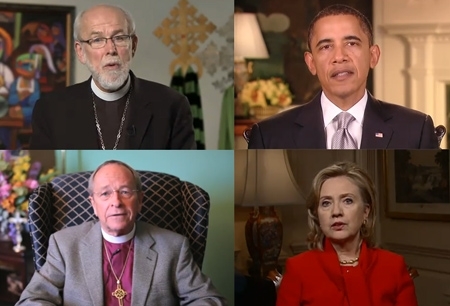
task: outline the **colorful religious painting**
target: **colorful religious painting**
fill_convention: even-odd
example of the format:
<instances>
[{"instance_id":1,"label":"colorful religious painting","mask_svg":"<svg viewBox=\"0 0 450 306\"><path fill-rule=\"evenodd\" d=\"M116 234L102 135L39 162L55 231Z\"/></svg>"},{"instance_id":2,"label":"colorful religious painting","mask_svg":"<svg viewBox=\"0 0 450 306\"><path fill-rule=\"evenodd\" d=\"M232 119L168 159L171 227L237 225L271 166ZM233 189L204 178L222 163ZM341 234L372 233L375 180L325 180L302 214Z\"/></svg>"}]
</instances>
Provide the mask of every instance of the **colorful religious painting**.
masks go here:
<instances>
[{"instance_id":1,"label":"colorful religious painting","mask_svg":"<svg viewBox=\"0 0 450 306\"><path fill-rule=\"evenodd\" d=\"M31 118L34 105L41 95L65 87L70 83L71 69L72 24L75 7L67 6L31 5L8 4L1 3L0 8L0 142L0 148L11 148L26 147L31 133Z\"/></svg>"}]
</instances>

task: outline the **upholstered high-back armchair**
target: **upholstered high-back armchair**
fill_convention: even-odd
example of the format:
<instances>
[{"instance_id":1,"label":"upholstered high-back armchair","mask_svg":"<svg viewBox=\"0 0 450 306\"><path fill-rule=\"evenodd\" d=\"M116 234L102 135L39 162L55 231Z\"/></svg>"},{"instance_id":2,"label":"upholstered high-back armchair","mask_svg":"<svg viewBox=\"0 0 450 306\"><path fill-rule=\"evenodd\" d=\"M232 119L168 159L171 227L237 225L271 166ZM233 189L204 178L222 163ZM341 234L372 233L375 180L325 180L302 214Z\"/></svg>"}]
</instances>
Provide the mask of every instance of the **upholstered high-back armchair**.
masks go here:
<instances>
[{"instance_id":1,"label":"upholstered high-back armchair","mask_svg":"<svg viewBox=\"0 0 450 306\"><path fill-rule=\"evenodd\" d=\"M141 176L143 195L143 207L137 219L174 231L187 237L189 241L192 254L196 263L201 269L204 256L208 227L208 219L210 202L208 193L199 187L189 182L182 181L177 177L168 174L148 171L137 171ZM50 235L55 232L66 227L77 225L96 218L88 198L88 181L92 172L78 172L59 176L37 188L30 197L29 204L29 224L36 271L41 269L46 260L47 251Z\"/></svg>"}]
</instances>

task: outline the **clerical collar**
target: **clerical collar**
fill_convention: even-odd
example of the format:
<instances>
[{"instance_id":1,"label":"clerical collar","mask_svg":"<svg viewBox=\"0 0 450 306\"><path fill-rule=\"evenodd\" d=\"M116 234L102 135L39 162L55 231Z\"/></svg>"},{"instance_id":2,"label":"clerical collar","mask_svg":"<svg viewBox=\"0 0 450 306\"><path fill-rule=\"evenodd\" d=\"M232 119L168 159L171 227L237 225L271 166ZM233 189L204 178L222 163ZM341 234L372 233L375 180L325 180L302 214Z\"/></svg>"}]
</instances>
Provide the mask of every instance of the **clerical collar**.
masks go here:
<instances>
[{"instance_id":1,"label":"clerical collar","mask_svg":"<svg viewBox=\"0 0 450 306\"><path fill-rule=\"evenodd\" d=\"M121 98L126 95L131 85L131 81L129 76L128 78L125 85L119 90L111 93L102 91L97 85L94 81L95 80L91 79L91 88L95 95L101 99L107 101L115 101Z\"/></svg>"},{"instance_id":2,"label":"clerical collar","mask_svg":"<svg viewBox=\"0 0 450 306\"><path fill-rule=\"evenodd\" d=\"M102 229L101 230L103 238L108 242L117 244L124 243L130 240L134 237L136 227L135 223L131 232L125 235L119 236L113 236L107 233Z\"/></svg>"}]
</instances>

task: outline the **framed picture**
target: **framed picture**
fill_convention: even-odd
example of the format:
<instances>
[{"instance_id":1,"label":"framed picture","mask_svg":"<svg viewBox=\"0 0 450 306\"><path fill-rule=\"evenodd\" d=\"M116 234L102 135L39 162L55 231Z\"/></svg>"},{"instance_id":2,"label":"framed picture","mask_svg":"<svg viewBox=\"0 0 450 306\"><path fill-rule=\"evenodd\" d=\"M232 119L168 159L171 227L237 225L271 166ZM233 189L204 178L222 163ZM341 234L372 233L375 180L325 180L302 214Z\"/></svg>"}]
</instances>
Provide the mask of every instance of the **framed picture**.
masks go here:
<instances>
[{"instance_id":1,"label":"framed picture","mask_svg":"<svg viewBox=\"0 0 450 306\"><path fill-rule=\"evenodd\" d=\"M35 104L42 94L66 87L71 82L72 48L72 26L75 10L74 6L56 6L0 3L0 138L1 142L0 147L14 149L25 146L27 141L26 136L31 133L30 125L32 112ZM24 138L20 138L21 134Z\"/></svg>"},{"instance_id":2,"label":"framed picture","mask_svg":"<svg viewBox=\"0 0 450 306\"><path fill-rule=\"evenodd\" d=\"M449 163L449 150L394 150L384 152L384 174L387 194L386 199L386 213L387 217L420 220L427 220L450 221Z\"/></svg>"}]
</instances>

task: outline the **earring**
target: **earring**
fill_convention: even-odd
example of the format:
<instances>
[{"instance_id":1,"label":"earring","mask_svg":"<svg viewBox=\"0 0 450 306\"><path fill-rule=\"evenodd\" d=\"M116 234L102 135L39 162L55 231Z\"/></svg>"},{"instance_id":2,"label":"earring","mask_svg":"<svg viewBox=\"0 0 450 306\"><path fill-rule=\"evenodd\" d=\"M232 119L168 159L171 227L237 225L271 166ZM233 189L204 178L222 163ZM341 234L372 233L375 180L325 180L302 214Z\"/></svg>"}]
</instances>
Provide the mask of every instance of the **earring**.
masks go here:
<instances>
[{"instance_id":1,"label":"earring","mask_svg":"<svg viewBox=\"0 0 450 306\"><path fill-rule=\"evenodd\" d=\"M367 219L364 219L363 222L364 227L367 223Z\"/></svg>"}]
</instances>

